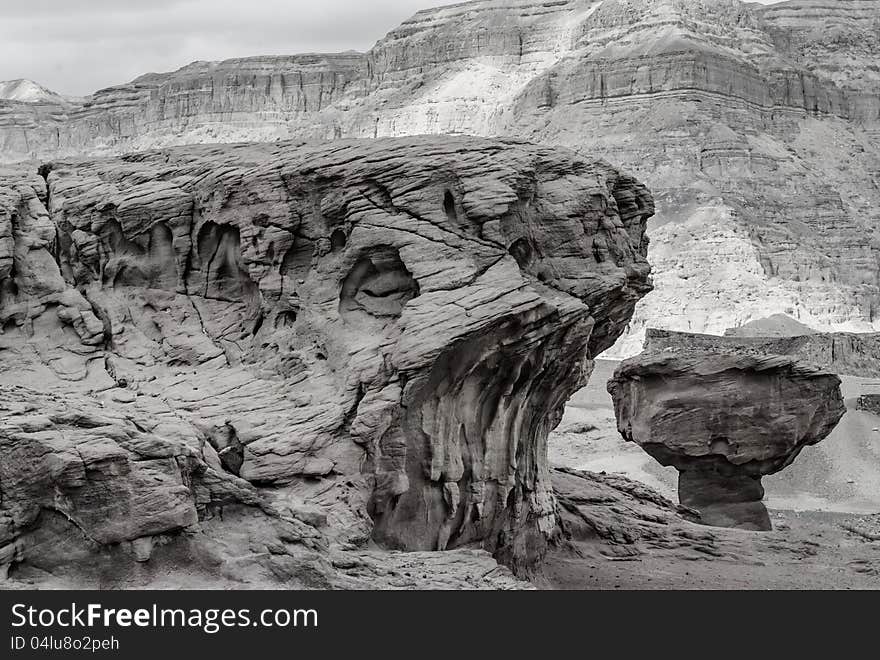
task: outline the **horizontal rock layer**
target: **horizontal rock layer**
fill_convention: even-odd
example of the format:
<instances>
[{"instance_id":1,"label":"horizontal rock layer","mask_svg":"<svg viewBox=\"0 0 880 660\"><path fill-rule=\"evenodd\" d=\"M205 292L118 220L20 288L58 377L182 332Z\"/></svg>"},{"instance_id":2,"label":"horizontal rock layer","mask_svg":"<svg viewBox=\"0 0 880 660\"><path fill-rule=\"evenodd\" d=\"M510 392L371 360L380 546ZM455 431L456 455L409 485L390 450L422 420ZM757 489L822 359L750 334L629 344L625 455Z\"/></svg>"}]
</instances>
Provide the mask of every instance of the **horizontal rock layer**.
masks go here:
<instances>
[{"instance_id":1,"label":"horizontal rock layer","mask_svg":"<svg viewBox=\"0 0 880 660\"><path fill-rule=\"evenodd\" d=\"M880 333L820 333L783 337L722 337L711 335L666 331L648 328L644 348L649 352L673 350L685 352L692 351L722 351L754 356L785 355L792 357L803 363L835 373L872 378L880 378Z\"/></svg>"},{"instance_id":2,"label":"horizontal rock layer","mask_svg":"<svg viewBox=\"0 0 880 660\"><path fill-rule=\"evenodd\" d=\"M415 139L195 147L149 152L114 159L64 162L0 171L0 383L16 388L16 416L0 434L4 474L0 481L7 566L38 565L41 550L28 534L42 532L46 509L101 548L129 543L150 547L153 537L203 531L210 511L243 504L267 512L270 527L285 510L321 543L357 548L371 539L383 546L415 551L480 546L518 570L533 566L556 531L556 510L548 479L546 440L570 394L586 382L595 355L611 346L627 324L637 300L650 289L644 230L654 205L644 186L606 164L563 150L478 138ZM75 393L83 402L56 412Z\"/></svg>"}]
</instances>

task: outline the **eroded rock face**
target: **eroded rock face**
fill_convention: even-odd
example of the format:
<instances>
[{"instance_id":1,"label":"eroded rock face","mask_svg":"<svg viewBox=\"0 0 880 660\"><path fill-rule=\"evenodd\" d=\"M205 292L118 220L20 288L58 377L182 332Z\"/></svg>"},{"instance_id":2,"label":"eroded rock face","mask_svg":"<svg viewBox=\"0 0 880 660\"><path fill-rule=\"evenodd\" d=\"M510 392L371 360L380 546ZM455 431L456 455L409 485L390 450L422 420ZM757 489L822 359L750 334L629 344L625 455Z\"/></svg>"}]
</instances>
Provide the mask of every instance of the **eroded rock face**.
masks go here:
<instances>
[{"instance_id":1,"label":"eroded rock face","mask_svg":"<svg viewBox=\"0 0 880 660\"><path fill-rule=\"evenodd\" d=\"M816 368L834 373L874 378L880 377L880 333L857 333L839 332L803 334L799 329L796 334L775 336L764 335L748 336L721 336L670 331L648 328L643 349L648 352L661 351L718 351L752 356L785 355Z\"/></svg>"},{"instance_id":2,"label":"eroded rock face","mask_svg":"<svg viewBox=\"0 0 880 660\"><path fill-rule=\"evenodd\" d=\"M817 443L829 434L845 412L837 376L805 366L789 356L751 356L728 352L690 351L644 353L623 362L607 385L613 398L619 430L625 440L635 442L663 465L679 469L679 498L682 504L700 510L702 521L710 525L765 530L771 527L763 502L762 476L779 471L791 463L805 446Z\"/></svg>"},{"instance_id":3,"label":"eroded rock face","mask_svg":"<svg viewBox=\"0 0 880 660\"><path fill-rule=\"evenodd\" d=\"M158 536L227 531L209 512L247 505L273 530L282 511L322 543L355 549L372 538L384 547L420 551L479 545L517 569L533 565L556 528L555 505L548 479L546 440L570 394L586 382L594 355L611 345L623 330L638 299L650 289L644 229L654 205L644 186L607 165L567 151L477 138L418 139L197 147L2 172L0 183L0 383L19 388L13 425L4 430L3 464L17 476L0 480L8 523L1 528L7 566L37 565L41 551L28 534L44 533L45 510L61 512L56 522L104 547L137 542L140 553ZM46 413L63 396L80 396L96 413L81 419L69 411Z\"/></svg>"}]
</instances>

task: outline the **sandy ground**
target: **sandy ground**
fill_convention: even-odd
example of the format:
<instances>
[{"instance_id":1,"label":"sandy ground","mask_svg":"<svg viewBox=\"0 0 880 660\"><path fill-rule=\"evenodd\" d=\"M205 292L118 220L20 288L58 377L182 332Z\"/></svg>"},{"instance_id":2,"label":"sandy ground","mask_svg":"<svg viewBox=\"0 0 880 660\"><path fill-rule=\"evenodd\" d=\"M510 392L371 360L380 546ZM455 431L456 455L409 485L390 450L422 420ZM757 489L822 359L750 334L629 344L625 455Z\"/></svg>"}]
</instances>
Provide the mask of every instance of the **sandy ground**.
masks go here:
<instances>
[{"instance_id":1,"label":"sandy ground","mask_svg":"<svg viewBox=\"0 0 880 660\"><path fill-rule=\"evenodd\" d=\"M843 376L843 390L848 410L836 429L818 445L806 448L789 468L763 479L774 532L723 531L737 550L723 557L708 557L684 546L633 557L607 557L589 544L550 553L538 584L546 588L665 589L671 588L770 589L880 589L880 515L870 516L880 511L880 417L854 409L857 395L867 392L880 392L880 380ZM551 464L596 472L618 473L652 487L677 503L677 471L673 468L663 468L634 444L624 442L617 433L611 398L604 386L619 362L599 359L588 387L573 395L559 428L550 436L549 451ZM853 532L853 527L873 530L866 534Z\"/></svg>"},{"instance_id":2,"label":"sandy ground","mask_svg":"<svg viewBox=\"0 0 880 660\"><path fill-rule=\"evenodd\" d=\"M610 360L597 360L588 386L577 392L568 403L562 422L550 437L548 452L551 465L568 467L595 472L619 473L650 486L677 503L677 471L673 467L664 468L635 444L624 442L617 430L611 397L606 388L606 384L619 362Z\"/></svg>"},{"instance_id":3,"label":"sandy ground","mask_svg":"<svg viewBox=\"0 0 880 660\"><path fill-rule=\"evenodd\" d=\"M686 547L677 547L663 553L646 553L633 557L610 557L588 546L576 545L575 550L557 550L550 553L544 563L542 575L535 581L539 587L549 589L824 589L852 590L880 589L880 542L867 539L844 528L842 524L858 519L839 513L774 511L771 515L775 530L771 532L753 532L741 530L724 530L727 535L740 536L738 551L721 557L708 556Z\"/></svg>"}]
</instances>

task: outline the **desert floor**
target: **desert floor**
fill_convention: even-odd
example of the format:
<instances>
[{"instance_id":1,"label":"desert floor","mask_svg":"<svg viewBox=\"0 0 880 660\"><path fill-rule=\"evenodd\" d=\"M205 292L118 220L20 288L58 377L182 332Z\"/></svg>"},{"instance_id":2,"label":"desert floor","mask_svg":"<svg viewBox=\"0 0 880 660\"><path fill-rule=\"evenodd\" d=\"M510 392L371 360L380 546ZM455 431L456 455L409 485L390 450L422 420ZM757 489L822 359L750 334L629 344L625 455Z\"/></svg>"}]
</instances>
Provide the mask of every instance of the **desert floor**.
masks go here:
<instances>
[{"instance_id":1,"label":"desert floor","mask_svg":"<svg viewBox=\"0 0 880 660\"><path fill-rule=\"evenodd\" d=\"M880 380L843 377L843 388L848 411L835 430L822 443L805 449L791 466L779 473L764 478L765 498L774 527L773 532L721 531L727 547L723 557L708 556L684 545L659 552L644 553L633 557L608 557L593 543L552 551L537 582L547 588L769 588L778 589L793 588L880 588L880 515L871 515L880 512L880 417L854 410L855 399L860 393L880 391ZM549 449L551 464L596 472L619 473L652 487L676 503L677 471L673 468L663 468L637 446L623 441L617 433L611 398L604 387L618 362L599 359L589 386L574 394L561 425L551 437Z\"/></svg>"}]
</instances>

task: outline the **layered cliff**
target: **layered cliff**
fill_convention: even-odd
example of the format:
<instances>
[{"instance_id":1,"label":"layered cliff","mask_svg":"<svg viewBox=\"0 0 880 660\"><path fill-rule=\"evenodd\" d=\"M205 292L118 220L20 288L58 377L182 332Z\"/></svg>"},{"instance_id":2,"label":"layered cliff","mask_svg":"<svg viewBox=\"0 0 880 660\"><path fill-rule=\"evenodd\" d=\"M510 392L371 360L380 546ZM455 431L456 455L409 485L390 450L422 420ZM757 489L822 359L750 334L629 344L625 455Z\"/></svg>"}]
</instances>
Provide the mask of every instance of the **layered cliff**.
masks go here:
<instances>
[{"instance_id":1,"label":"layered cliff","mask_svg":"<svg viewBox=\"0 0 880 660\"><path fill-rule=\"evenodd\" d=\"M848 114L851 118L873 122L880 116L880 70L877 63L877 54L880 47L880 12L876 2L861 0L802 0L798 2L785 2L763 8L762 15L765 29L779 48L792 56L816 75L831 80L845 91L848 103Z\"/></svg>"},{"instance_id":2,"label":"layered cliff","mask_svg":"<svg viewBox=\"0 0 880 660\"><path fill-rule=\"evenodd\" d=\"M130 151L169 144L254 140L269 141L285 137L312 133L313 117L349 94L356 97L364 90L365 57L358 53L337 54L241 58L219 62L196 62L169 74L147 74L127 84L100 90L82 102L70 103L59 99L53 106L63 125L55 133L23 132L30 139L13 141L14 131L7 129L3 147L5 161L14 155L36 158L53 155ZM36 110L35 103L8 103L8 113ZM323 127L314 131L323 134Z\"/></svg>"},{"instance_id":3,"label":"layered cliff","mask_svg":"<svg viewBox=\"0 0 880 660\"><path fill-rule=\"evenodd\" d=\"M879 1L792 0L769 6L726 0L561 0L557 2L483 0L421 11L392 31L365 54L249 58L217 63L196 63L171 74L149 74L129 84L104 90L71 107L0 101L0 156L3 160L133 150L168 144L296 137L322 138L396 136L426 133L463 133L493 136L511 135L598 153L632 171L656 193L657 213L649 228L657 289L642 302L616 354L637 353L646 325L713 334L780 311L821 330L875 330L880 291L877 220L880 203L880 107L876 61Z\"/></svg>"},{"instance_id":4,"label":"layered cliff","mask_svg":"<svg viewBox=\"0 0 880 660\"><path fill-rule=\"evenodd\" d=\"M356 550L371 539L384 547L419 551L479 546L519 571L533 566L558 530L546 454L547 433L559 422L566 399L590 376L592 357L614 344L649 286L645 231L654 204L643 185L605 164L565 150L480 138L408 139L173 148L111 159L22 166L0 172L0 375L5 411L0 429L0 558L6 567L65 567L62 558L46 552L46 539L69 539L80 557L115 552L117 566L150 561L154 547L198 557L219 542L215 565L226 566L246 542L234 526L253 526L259 572L279 570L292 585L337 584L325 555L329 543Z\"/></svg>"},{"instance_id":5,"label":"layered cliff","mask_svg":"<svg viewBox=\"0 0 880 660\"><path fill-rule=\"evenodd\" d=\"M869 330L874 327L878 290L877 220L880 153L874 132L878 117L864 109L861 88L843 87L783 43L784 24L767 19L764 9L733 2L603 2L590 19L585 43L598 48L590 55L569 57L533 84L531 94L522 94L511 130L539 141L575 145L584 133L598 137L592 148L611 155L646 181L657 197L658 213L649 231L652 241L650 259L656 267L656 291L645 299L618 354L637 352L645 324L681 330L715 333L781 311L819 329ZM827 20L818 16L812 29L823 31ZM856 25L870 42L871 25Z\"/></svg>"}]
</instances>

